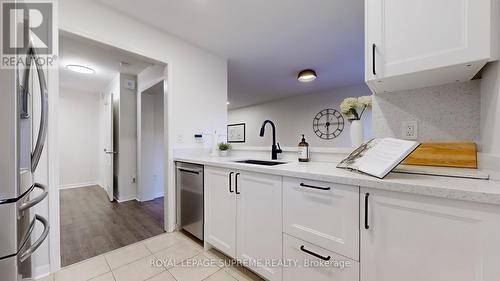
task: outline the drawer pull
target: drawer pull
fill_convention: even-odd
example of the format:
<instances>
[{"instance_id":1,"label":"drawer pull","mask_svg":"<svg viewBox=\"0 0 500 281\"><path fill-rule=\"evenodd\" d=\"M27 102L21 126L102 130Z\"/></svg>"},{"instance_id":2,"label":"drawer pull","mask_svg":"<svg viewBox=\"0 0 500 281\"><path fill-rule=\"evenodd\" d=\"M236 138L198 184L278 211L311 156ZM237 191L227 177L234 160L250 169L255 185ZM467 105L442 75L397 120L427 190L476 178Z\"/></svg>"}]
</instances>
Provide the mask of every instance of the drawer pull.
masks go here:
<instances>
[{"instance_id":1,"label":"drawer pull","mask_svg":"<svg viewBox=\"0 0 500 281\"><path fill-rule=\"evenodd\" d=\"M331 190L331 187L320 187L306 184L302 183L300 185L301 187L305 187L314 189L325 190Z\"/></svg>"},{"instance_id":2,"label":"drawer pull","mask_svg":"<svg viewBox=\"0 0 500 281\"><path fill-rule=\"evenodd\" d=\"M303 244L300 248L300 250L313 256L317 258L321 259L325 261L327 261L331 259L331 256L329 256L325 257L313 252L306 249L305 248Z\"/></svg>"}]
</instances>

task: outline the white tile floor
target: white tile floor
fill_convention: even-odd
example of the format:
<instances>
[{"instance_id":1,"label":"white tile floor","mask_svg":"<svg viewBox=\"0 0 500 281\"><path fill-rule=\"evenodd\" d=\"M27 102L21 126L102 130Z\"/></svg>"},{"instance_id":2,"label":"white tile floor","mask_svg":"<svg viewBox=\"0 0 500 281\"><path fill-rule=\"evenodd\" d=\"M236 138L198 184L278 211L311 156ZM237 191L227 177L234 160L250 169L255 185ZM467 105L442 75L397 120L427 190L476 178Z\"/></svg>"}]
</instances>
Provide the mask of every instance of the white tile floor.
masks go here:
<instances>
[{"instance_id":1,"label":"white tile floor","mask_svg":"<svg viewBox=\"0 0 500 281\"><path fill-rule=\"evenodd\" d=\"M243 267L230 265L230 259L222 254L213 250L209 251L204 251L202 246L181 232L163 234L116 250L64 268L52 275L38 281L145 281L198 281L202 280L219 281L239 281L263 280Z\"/></svg>"}]
</instances>

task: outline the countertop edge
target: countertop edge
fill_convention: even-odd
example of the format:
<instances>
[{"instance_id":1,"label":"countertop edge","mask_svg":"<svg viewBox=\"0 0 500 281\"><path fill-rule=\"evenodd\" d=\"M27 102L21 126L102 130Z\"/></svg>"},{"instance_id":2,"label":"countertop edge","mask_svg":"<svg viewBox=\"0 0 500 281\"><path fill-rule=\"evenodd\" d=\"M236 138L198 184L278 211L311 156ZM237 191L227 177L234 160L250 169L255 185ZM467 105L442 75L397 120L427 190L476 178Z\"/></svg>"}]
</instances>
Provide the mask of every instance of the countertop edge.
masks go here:
<instances>
[{"instance_id":1,"label":"countertop edge","mask_svg":"<svg viewBox=\"0 0 500 281\"><path fill-rule=\"evenodd\" d=\"M426 181L413 184L400 182L392 180L386 180L374 178L364 175L352 173L352 176L338 175L331 175L318 173L294 171L283 169L278 169L271 167L234 163L226 161L221 162L217 161L184 157L174 157L174 161L191 163L222 168L242 170L246 171L269 174L319 181L330 182L341 184L365 187L388 191L400 192L446 199L468 201L472 202L489 204L500 205L500 183L498 191L493 192L481 190L468 190L449 187L438 186L426 183ZM419 176L412 177L429 180L430 176ZM477 180L469 179L460 179L464 181L470 181L472 185Z\"/></svg>"}]
</instances>

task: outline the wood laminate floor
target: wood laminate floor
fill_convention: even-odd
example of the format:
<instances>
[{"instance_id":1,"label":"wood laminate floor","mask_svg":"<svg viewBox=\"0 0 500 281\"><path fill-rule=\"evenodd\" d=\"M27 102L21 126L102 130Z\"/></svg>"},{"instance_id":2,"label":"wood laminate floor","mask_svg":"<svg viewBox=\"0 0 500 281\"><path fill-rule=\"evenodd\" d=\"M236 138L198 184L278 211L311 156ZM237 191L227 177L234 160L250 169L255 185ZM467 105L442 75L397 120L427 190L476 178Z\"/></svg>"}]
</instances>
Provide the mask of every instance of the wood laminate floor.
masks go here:
<instances>
[{"instance_id":1,"label":"wood laminate floor","mask_svg":"<svg viewBox=\"0 0 500 281\"><path fill-rule=\"evenodd\" d=\"M130 201L121 203L109 201L106 192L98 186L85 187L61 190L60 195L61 251L61 263L63 267L122 247L164 233L163 226L163 197L146 202Z\"/></svg>"}]
</instances>

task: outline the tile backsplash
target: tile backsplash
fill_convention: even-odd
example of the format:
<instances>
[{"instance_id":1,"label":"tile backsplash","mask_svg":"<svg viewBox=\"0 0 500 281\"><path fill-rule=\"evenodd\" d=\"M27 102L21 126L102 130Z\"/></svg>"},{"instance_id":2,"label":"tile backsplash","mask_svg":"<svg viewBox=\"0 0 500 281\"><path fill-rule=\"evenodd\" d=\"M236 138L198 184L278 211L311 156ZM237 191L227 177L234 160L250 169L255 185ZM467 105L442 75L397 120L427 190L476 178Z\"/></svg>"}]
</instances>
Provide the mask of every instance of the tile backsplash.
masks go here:
<instances>
[{"instance_id":1,"label":"tile backsplash","mask_svg":"<svg viewBox=\"0 0 500 281\"><path fill-rule=\"evenodd\" d=\"M480 133L480 79L466 82L388 93L374 95L374 101L372 117L373 121L373 132L376 137L402 137L402 123L406 121L418 121L418 141L422 142L471 141L478 142Z\"/></svg>"}]
</instances>

